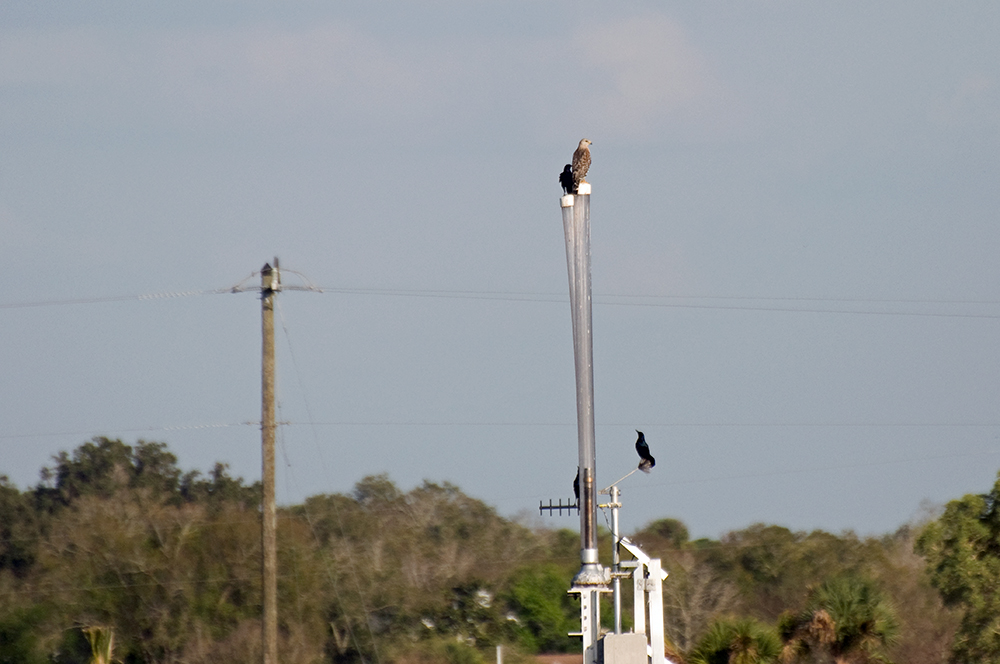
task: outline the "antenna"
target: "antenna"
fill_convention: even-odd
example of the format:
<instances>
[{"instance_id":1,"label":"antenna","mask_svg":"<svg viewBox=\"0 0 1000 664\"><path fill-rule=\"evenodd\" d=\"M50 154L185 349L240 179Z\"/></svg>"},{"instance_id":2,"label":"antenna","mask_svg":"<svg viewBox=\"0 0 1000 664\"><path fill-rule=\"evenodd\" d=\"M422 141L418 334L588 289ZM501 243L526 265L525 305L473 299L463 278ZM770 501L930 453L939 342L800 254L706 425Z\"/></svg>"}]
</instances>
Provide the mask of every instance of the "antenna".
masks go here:
<instances>
[{"instance_id":1,"label":"antenna","mask_svg":"<svg viewBox=\"0 0 1000 664\"><path fill-rule=\"evenodd\" d=\"M570 514L574 511L579 514L579 502L571 502L567 501L565 505L560 497L558 504L553 504L552 499L549 499L547 506L541 500L539 503L539 511L541 515L544 511L548 511L550 516L557 510L560 517L564 508Z\"/></svg>"},{"instance_id":2,"label":"antenna","mask_svg":"<svg viewBox=\"0 0 1000 664\"><path fill-rule=\"evenodd\" d=\"M665 655L665 638L662 589L662 584L669 574L662 569L660 559L652 559L628 538L619 534L619 511L622 507L618 484L632 474L634 470L599 493L603 495L610 495L610 502L597 506L603 509L610 509L612 514L611 526L614 543L611 574L614 606L614 638L624 640L619 646L610 648L612 652L628 652L630 643L642 633L642 637L636 645L643 646L649 658L641 657L641 661L651 664L673 664ZM634 634L622 634L621 617L621 579L632 577L634 592ZM622 563L619 555L622 547L636 559ZM610 634L604 636L603 649L607 663L609 647ZM623 656L621 661L632 662L639 652ZM647 605L649 622L648 642L646 640L646 629Z\"/></svg>"},{"instance_id":3,"label":"antenna","mask_svg":"<svg viewBox=\"0 0 1000 664\"><path fill-rule=\"evenodd\" d=\"M553 505L551 498L547 506L540 501L539 506L539 511L541 515L547 509L551 517L553 511L558 510L560 517L564 508L571 514L574 509L579 516L580 478L580 473L579 468L577 474L574 480L573 485L575 496L575 502L571 502L567 499L567 504L564 505L560 497L558 505Z\"/></svg>"},{"instance_id":4,"label":"antenna","mask_svg":"<svg viewBox=\"0 0 1000 664\"><path fill-rule=\"evenodd\" d=\"M619 522L619 511L622 506L620 499L620 490L617 486L640 468L637 467L606 488L599 491L599 495L610 495L610 502L605 504L598 504L599 509L611 509L611 527L613 539L611 576L614 608L614 634L622 634L621 617L621 579L622 575L620 562L620 546L623 539L620 535ZM628 572L623 576L631 576Z\"/></svg>"}]
</instances>

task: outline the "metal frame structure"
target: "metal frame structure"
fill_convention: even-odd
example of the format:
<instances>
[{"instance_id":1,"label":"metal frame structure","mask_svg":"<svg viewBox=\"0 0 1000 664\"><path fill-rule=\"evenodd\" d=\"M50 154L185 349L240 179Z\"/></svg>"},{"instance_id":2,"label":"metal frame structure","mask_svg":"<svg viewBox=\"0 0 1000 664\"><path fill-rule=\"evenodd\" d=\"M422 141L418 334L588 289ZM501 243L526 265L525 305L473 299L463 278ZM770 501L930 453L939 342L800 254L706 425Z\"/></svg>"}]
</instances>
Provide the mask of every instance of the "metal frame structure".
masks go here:
<instances>
[{"instance_id":1,"label":"metal frame structure","mask_svg":"<svg viewBox=\"0 0 1000 664\"><path fill-rule=\"evenodd\" d=\"M646 633L647 606L649 623L648 652L650 664L669 664L665 654L665 638L663 606L662 583L669 574L662 568L660 558L651 558L626 537L616 537L616 541L635 557L634 561L623 562L620 566L635 568L632 573L634 593L634 629L636 633Z\"/></svg>"}]
</instances>

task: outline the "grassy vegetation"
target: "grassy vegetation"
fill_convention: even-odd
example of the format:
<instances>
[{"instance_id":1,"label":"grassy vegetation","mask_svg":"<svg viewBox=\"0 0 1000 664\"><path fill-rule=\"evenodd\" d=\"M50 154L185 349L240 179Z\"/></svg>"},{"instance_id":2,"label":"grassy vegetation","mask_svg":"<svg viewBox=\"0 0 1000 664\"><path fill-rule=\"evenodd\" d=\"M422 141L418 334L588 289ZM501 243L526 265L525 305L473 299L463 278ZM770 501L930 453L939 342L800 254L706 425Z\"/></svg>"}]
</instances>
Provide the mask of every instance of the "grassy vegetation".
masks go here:
<instances>
[{"instance_id":1,"label":"grassy vegetation","mask_svg":"<svg viewBox=\"0 0 1000 664\"><path fill-rule=\"evenodd\" d=\"M207 475L181 471L165 444L96 439L55 458L40 484L24 491L0 480L0 662L91 662L100 653L126 663L253 661L260 657L260 487L230 476L221 463ZM492 660L496 644L505 645L505 663L520 664L536 652L577 651L578 606L566 592L579 565L579 537L571 531L527 528L451 485L429 483L403 493L384 475L361 479L350 494L317 495L279 513L279 606L282 661L477 664ZM654 521L631 537L671 573L664 586L665 624L672 652L690 662L945 662L976 646L976 661L998 661L987 639L970 644L967 635L991 616L968 609L990 605L1000 572L995 496L957 500L937 522L870 539L849 533L796 532L759 523L716 540L690 540L684 523L670 517ZM975 542L978 565L959 559ZM962 571L971 569L979 586L962 585ZM605 532L600 543L605 552L611 545Z\"/></svg>"}]
</instances>

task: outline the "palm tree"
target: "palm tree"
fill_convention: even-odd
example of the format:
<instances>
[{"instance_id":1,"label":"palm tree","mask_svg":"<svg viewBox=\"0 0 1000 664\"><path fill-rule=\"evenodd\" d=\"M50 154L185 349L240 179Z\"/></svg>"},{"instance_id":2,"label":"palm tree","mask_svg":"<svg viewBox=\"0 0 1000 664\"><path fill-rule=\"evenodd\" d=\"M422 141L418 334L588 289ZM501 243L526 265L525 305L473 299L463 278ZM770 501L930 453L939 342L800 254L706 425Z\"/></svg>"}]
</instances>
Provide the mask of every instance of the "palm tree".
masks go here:
<instances>
[{"instance_id":1,"label":"palm tree","mask_svg":"<svg viewBox=\"0 0 1000 664\"><path fill-rule=\"evenodd\" d=\"M782 650L782 644L774 629L752 618L740 618L738 619L722 619L715 622L688 657L689 664L769 664L777 662Z\"/></svg>"},{"instance_id":2,"label":"palm tree","mask_svg":"<svg viewBox=\"0 0 1000 664\"><path fill-rule=\"evenodd\" d=\"M113 643L114 639L113 628L109 626L90 626L82 630L86 635L91 646L92 654L90 664L111 664L113 655Z\"/></svg>"},{"instance_id":3,"label":"palm tree","mask_svg":"<svg viewBox=\"0 0 1000 664\"><path fill-rule=\"evenodd\" d=\"M827 652L837 664L850 664L889 663L884 651L894 642L899 626L894 610L880 590L872 581L854 576L841 576L828 580L812 592L805 609L799 614L785 614L779 621L779 631L785 644L782 654L782 661L787 663L802 659L814 652Z\"/></svg>"}]
</instances>

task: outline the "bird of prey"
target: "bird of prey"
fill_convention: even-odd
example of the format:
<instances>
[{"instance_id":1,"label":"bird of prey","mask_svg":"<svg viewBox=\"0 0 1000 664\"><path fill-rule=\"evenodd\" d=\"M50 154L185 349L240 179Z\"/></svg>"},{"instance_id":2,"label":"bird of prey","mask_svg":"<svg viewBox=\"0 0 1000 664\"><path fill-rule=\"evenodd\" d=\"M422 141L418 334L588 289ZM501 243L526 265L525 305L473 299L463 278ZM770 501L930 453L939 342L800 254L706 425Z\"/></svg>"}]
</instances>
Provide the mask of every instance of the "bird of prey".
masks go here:
<instances>
[{"instance_id":1,"label":"bird of prey","mask_svg":"<svg viewBox=\"0 0 1000 664\"><path fill-rule=\"evenodd\" d=\"M591 155L588 147L593 143L589 139L583 138L580 142L572 157L572 172L574 188L578 188L580 183L584 182L591 163Z\"/></svg>"},{"instance_id":2,"label":"bird of prey","mask_svg":"<svg viewBox=\"0 0 1000 664\"><path fill-rule=\"evenodd\" d=\"M579 505L580 493L579 480L580 482L580 471L578 466L578 470L576 476L573 482L573 488L576 500L577 505Z\"/></svg>"},{"instance_id":3,"label":"bird of prey","mask_svg":"<svg viewBox=\"0 0 1000 664\"><path fill-rule=\"evenodd\" d=\"M574 182L574 178L571 164L566 164L563 171L559 176L559 181L565 194L576 194L577 190Z\"/></svg>"},{"instance_id":4,"label":"bird of prey","mask_svg":"<svg viewBox=\"0 0 1000 664\"><path fill-rule=\"evenodd\" d=\"M655 459L650 453L648 445L645 440L643 432L636 430L638 437L635 446L637 452L640 458L638 469L648 474L651 468L655 466Z\"/></svg>"}]
</instances>

